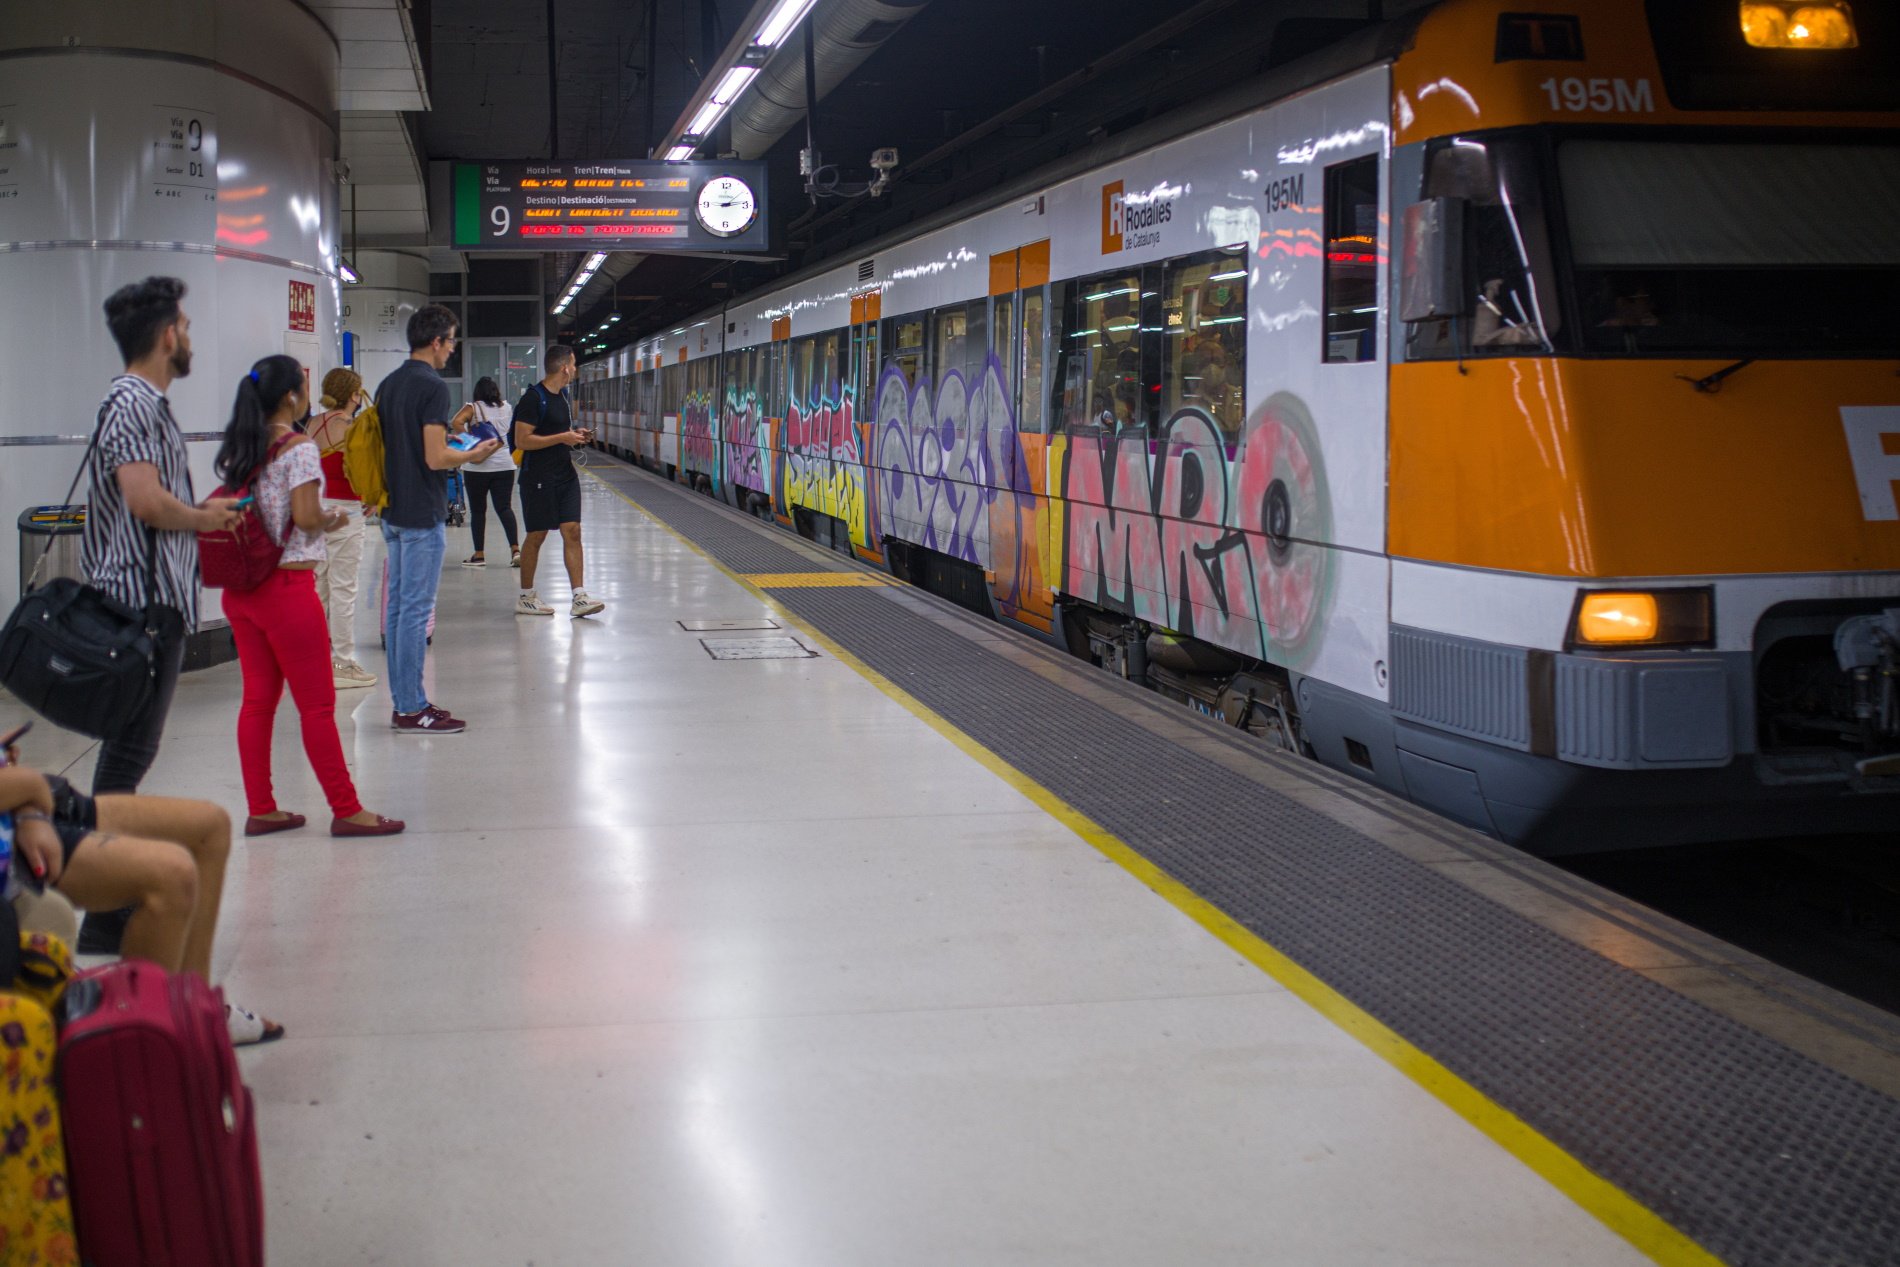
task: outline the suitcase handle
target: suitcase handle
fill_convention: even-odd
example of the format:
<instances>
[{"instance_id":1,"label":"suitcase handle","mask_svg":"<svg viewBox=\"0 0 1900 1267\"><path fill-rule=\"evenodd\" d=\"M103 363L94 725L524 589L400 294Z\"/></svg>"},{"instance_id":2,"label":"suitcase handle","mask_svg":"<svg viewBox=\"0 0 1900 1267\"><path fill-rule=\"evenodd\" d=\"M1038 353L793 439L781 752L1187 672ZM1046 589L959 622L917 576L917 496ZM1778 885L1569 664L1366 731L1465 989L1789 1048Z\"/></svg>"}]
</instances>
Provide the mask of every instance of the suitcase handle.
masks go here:
<instances>
[{"instance_id":1,"label":"suitcase handle","mask_svg":"<svg viewBox=\"0 0 1900 1267\"><path fill-rule=\"evenodd\" d=\"M70 983L62 995L60 1007L62 1028L66 1024L85 1018L98 1009L103 997L102 987L98 979L88 975L81 975Z\"/></svg>"}]
</instances>

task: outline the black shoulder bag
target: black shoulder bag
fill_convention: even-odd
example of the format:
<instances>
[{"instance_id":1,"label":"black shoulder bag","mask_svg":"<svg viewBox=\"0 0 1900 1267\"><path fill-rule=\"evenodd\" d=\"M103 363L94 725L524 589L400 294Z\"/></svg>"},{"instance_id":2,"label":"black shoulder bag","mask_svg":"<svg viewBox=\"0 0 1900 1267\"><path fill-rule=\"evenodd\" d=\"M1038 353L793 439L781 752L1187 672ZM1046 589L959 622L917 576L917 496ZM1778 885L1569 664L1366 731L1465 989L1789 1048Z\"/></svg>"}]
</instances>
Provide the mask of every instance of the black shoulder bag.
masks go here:
<instances>
[{"instance_id":1,"label":"black shoulder bag","mask_svg":"<svg viewBox=\"0 0 1900 1267\"><path fill-rule=\"evenodd\" d=\"M50 537L18 604L0 631L0 683L30 708L60 726L100 740L115 740L146 711L154 695L160 646L165 635L178 636L183 631L163 628L156 598L157 532L147 527L146 610L137 611L92 585L68 577L33 587L53 543ZM65 500L70 503L100 438L98 424Z\"/></svg>"}]
</instances>

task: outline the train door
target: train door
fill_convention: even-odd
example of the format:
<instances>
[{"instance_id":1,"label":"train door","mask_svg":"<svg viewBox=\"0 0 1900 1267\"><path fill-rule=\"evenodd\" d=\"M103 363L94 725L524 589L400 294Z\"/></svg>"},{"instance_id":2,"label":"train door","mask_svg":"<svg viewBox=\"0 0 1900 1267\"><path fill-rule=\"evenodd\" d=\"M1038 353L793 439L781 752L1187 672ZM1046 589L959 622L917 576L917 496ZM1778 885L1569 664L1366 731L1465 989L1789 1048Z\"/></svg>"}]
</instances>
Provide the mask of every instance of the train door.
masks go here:
<instances>
[{"instance_id":1,"label":"train door","mask_svg":"<svg viewBox=\"0 0 1900 1267\"><path fill-rule=\"evenodd\" d=\"M997 613L1046 635L1053 631L1053 599L1047 566L1051 504L1048 495L1047 367L1049 242L1045 240L991 257L989 390L994 393L989 412L987 463L994 488L990 505L990 555L988 573Z\"/></svg>"},{"instance_id":2,"label":"train door","mask_svg":"<svg viewBox=\"0 0 1900 1267\"><path fill-rule=\"evenodd\" d=\"M851 299L847 372L843 389L846 410L844 442L848 445L848 468L844 473L850 500L848 520L852 550L866 561L881 562L883 558L874 502L870 495L872 447L877 413L877 396L881 368L879 342L881 294L873 293Z\"/></svg>"}]
</instances>

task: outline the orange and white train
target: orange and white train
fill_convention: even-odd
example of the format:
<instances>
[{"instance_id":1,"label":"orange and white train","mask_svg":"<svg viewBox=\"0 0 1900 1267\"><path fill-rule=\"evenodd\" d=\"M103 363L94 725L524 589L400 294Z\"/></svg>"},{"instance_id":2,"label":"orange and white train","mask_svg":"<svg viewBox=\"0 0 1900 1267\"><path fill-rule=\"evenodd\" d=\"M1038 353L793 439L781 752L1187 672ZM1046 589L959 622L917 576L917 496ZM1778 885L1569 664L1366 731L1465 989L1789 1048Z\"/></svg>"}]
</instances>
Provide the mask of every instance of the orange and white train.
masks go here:
<instances>
[{"instance_id":1,"label":"orange and white train","mask_svg":"<svg viewBox=\"0 0 1900 1267\"><path fill-rule=\"evenodd\" d=\"M1149 131L1111 139L1056 169L586 365L580 398L608 447L1336 767L1544 854L1766 835L1891 829L1900 822L1900 287L1900 17L1893 6L1715 0L1448 0L1315 52Z\"/></svg>"}]
</instances>

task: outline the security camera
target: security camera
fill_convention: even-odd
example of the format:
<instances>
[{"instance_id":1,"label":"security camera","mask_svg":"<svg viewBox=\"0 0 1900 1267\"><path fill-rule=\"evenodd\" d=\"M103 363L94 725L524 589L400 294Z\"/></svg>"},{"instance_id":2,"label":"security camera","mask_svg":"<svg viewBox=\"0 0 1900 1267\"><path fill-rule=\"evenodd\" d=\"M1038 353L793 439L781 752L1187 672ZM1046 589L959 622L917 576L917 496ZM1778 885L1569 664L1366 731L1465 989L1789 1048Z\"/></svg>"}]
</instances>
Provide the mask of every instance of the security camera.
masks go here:
<instances>
[{"instance_id":1,"label":"security camera","mask_svg":"<svg viewBox=\"0 0 1900 1267\"><path fill-rule=\"evenodd\" d=\"M887 172L899 166L899 154L896 148L885 147L875 150L872 154L869 161L871 167L881 172Z\"/></svg>"}]
</instances>

